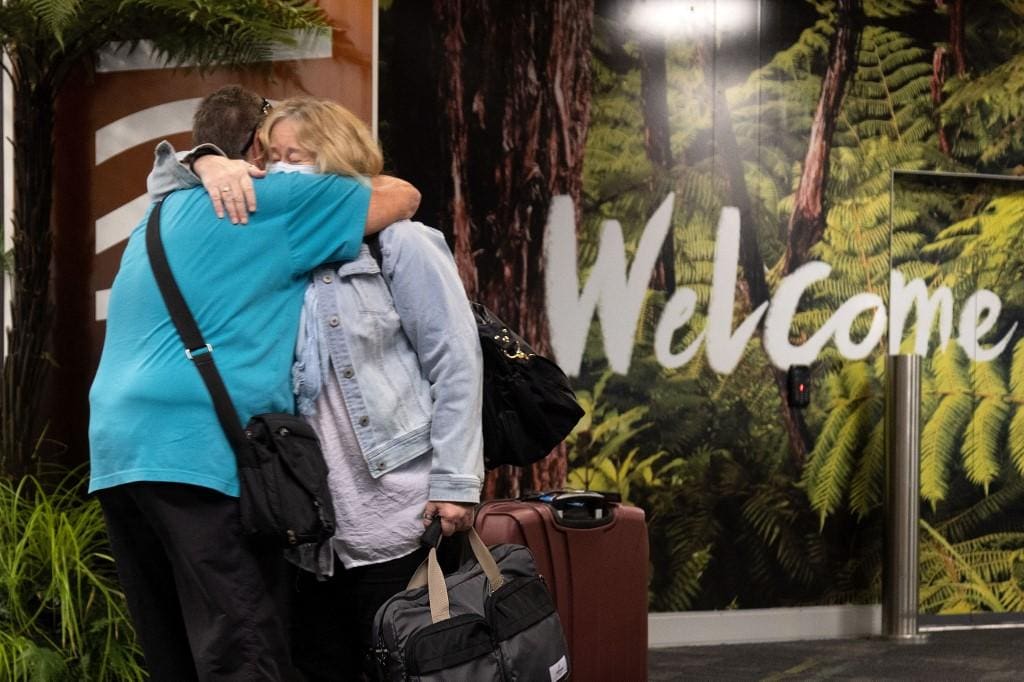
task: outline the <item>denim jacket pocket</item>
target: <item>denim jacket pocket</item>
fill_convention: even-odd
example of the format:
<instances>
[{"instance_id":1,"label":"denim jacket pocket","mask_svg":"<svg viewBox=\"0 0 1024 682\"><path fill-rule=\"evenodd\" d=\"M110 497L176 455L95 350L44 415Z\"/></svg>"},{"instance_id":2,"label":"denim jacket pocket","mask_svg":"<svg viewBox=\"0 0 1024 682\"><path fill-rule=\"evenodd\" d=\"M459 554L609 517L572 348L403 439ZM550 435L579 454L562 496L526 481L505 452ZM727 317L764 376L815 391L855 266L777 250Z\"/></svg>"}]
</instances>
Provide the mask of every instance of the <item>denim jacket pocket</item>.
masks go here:
<instances>
[{"instance_id":1,"label":"denim jacket pocket","mask_svg":"<svg viewBox=\"0 0 1024 682\"><path fill-rule=\"evenodd\" d=\"M363 246L359 259L341 265L337 270L337 276L347 284L355 308L363 312L378 313L385 313L394 309L391 293L376 262Z\"/></svg>"}]
</instances>

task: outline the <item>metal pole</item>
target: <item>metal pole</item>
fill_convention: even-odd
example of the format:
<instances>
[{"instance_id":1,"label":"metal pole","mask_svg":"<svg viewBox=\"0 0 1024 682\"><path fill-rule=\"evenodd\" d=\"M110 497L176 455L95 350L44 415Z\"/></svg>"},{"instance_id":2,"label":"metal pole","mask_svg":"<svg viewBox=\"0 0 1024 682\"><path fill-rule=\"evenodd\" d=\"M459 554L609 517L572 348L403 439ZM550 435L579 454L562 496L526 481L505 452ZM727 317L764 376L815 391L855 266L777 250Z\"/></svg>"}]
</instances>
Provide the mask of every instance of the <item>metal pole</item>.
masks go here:
<instances>
[{"instance_id":1,"label":"metal pole","mask_svg":"<svg viewBox=\"0 0 1024 682\"><path fill-rule=\"evenodd\" d=\"M906 642L918 642L926 639L917 629L918 601L918 539L920 440L920 355L896 355L888 357L886 430L887 460L885 559L883 574L882 630L885 637Z\"/></svg>"}]
</instances>

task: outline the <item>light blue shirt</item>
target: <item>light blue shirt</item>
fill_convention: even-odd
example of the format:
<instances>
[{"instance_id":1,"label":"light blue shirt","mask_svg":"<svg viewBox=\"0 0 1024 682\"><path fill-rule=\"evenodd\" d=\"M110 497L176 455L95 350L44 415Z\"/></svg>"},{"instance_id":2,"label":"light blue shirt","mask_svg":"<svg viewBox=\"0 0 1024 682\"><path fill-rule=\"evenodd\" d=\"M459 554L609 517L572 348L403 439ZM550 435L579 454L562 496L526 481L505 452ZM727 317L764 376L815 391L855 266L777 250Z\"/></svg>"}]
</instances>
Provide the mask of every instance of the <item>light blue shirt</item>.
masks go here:
<instances>
[{"instance_id":1,"label":"light blue shirt","mask_svg":"<svg viewBox=\"0 0 1024 682\"><path fill-rule=\"evenodd\" d=\"M336 176L281 174L254 181L259 207L245 227L217 219L202 188L176 192L165 199L162 218L162 236L173 273L206 341L214 347L214 358L243 423L259 412L293 411L290 371L301 305L309 271L322 262L353 259L359 252L371 190L356 180ZM105 342L97 374L90 392L90 426L91 472L90 491L141 481L195 484L235 496L239 488L235 456L216 417L208 391L189 360L157 288L145 249L145 218L132 232L111 292Z\"/></svg>"}]
</instances>

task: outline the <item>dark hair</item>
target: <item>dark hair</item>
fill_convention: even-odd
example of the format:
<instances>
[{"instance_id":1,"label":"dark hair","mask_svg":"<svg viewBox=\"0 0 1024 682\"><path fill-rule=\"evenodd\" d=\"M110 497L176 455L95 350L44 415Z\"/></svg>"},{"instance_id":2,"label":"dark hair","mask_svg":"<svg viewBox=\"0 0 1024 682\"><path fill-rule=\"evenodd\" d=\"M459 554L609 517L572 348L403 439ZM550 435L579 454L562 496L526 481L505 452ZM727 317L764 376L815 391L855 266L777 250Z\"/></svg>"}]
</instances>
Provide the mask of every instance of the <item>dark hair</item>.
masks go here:
<instances>
[{"instance_id":1,"label":"dark hair","mask_svg":"<svg viewBox=\"0 0 1024 682\"><path fill-rule=\"evenodd\" d=\"M203 99L195 113L193 121L193 144L213 143L226 153L229 158L238 159L244 157L248 141L264 116L263 107L265 100L260 96L238 85L229 85L220 88Z\"/></svg>"}]
</instances>

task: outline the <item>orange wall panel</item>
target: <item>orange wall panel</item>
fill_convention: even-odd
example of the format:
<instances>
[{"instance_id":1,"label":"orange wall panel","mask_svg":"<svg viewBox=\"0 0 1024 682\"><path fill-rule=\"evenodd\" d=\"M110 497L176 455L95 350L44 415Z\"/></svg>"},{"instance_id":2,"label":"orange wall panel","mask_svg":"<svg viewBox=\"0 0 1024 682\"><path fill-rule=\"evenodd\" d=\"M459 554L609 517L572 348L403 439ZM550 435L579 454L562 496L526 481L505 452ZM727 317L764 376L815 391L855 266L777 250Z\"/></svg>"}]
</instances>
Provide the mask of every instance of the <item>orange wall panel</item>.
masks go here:
<instances>
[{"instance_id":1,"label":"orange wall panel","mask_svg":"<svg viewBox=\"0 0 1024 682\"><path fill-rule=\"evenodd\" d=\"M102 55L96 73L73 78L59 98L56 131L57 148L55 205L54 286L57 310L54 356L58 365L51 393L52 437L69 445L68 461L83 460L87 441L87 393L102 345L106 297L115 276L128 234L141 218L148 202L145 186L156 142L168 138L179 150L191 147L191 117L198 100L219 86L237 82L274 100L299 95L329 97L347 106L368 123L373 123L374 0L322 0L320 4L334 27L332 34L290 49L276 50L273 62L248 68L220 68L203 74L194 69L170 69L138 50L133 55Z\"/></svg>"}]
</instances>

